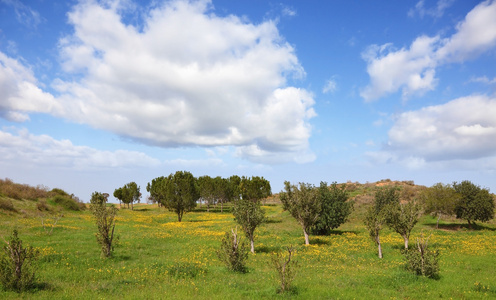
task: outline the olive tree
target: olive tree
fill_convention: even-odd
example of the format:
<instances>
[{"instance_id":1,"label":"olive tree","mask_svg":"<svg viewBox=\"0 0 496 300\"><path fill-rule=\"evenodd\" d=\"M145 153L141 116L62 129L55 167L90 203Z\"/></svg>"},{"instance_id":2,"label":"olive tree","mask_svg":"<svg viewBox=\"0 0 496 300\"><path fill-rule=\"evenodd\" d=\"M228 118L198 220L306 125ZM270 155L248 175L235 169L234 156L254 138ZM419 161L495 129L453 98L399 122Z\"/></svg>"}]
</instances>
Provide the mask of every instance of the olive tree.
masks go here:
<instances>
[{"instance_id":1,"label":"olive tree","mask_svg":"<svg viewBox=\"0 0 496 300\"><path fill-rule=\"evenodd\" d=\"M199 198L199 194L196 182L196 178L189 172L185 171L178 171L174 174L170 174L165 183L165 193L164 206L177 214L179 223L181 221L184 213L190 211L196 207L196 202Z\"/></svg>"},{"instance_id":2,"label":"olive tree","mask_svg":"<svg viewBox=\"0 0 496 300\"><path fill-rule=\"evenodd\" d=\"M345 185L338 187L336 182L332 183L330 187L328 187L326 182L321 182L318 189L321 206L321 211L312 231L318 234L329 234L331 230L337 228L341 225L346 222L353 209L353 202L348 201L349 196Z\"/></svg>"},{"instance_id":3,"label":"olive tree","mask_svg":"<svg viewBox=\"0 0 496 300\"><path fill-rule=\"evenodd\" d=\"M433 215L437 218L436 224L436 228L439 228L439 221L442 216L450 216L455 214L455 205L459 200L460 196L450 184L437 183L421 192L420 196L420 200L422 203L424 211Z\"/></svg>"},{"instance_id":4,"label":"olive tree","mask_svg":"<svg viewBox=\"0 0 496 300\"><path fill-rule=\"evenodd\" d=\"M130 204L133 210L134 209L133 205L134 201L139 203L141 197L140 188L135 182L130 182L123 186L114 190L113 196L118 199L121 204L121 202L128 205L128 209Z\"/></svg>"},{"instance_id":5,"label":"olive tree","mask_svg":"<svg viewBox=\"0 0 496 300\"><path fill-rule=\"evenodd\" d=\"M316 222L321 211L321 205L318 190L312 184L299 183L299 187L295 185L291 185L289 181L285 181L285 192L280 192L280 198L285 210L289 211L292 216L298 221L302 227L305 239L305 244L309 246L309 230Z\"/></svg>"},{"instance_id":6,"label":"olive tree","mask_svg":"<svg viewBox=\"0 0 496 300\"><path fill-rule=\"evenodd\" d=\"M254 234L257 227L262 224L265 220L265 211L261 207L260 201L253 201L245 199L241 199L236 201L233 207L233 214L237 223L241 226L246 236L250 240L251 248L251 252L255 254L254 245Z\"/></svg>"},{"instance_id":7,"label":"olive tree","mask_svg":"<svg viewBox=\"0 0 496 300\"><path fill-rule=\"evenodd\" d=\"M389 206L386 214L386 222L389 227L396 232L402 236L404 240L405 249L408 249L409 238L412 230L418 221L420 217L421 213L421 206L415 201L413 200L405 204L396 203Z\"/></svg>"},{"instance_id":8,"label":"olive tree","mask_svg":"<svg viewBox=\"0 0 496 300\"><path fill-rule=\"evenodd\" d=\"M494 209L495 205L494 200L488 189L484 189L478 186L467 180L460 183L454 182L453 187L460 196L455 207L456 218L467 220L469 227L477 221L485 222L494 218Z\"/></svg>"},{"instance_id":9,"label":"olive tree","mask_svg":"<svg viewBox=\"0 0 496 300\"><path fill-rule=\"evenodd\" d=\"M381 188L376 191L373 204L367 211L364 222L374 243L378 246L378 254L379 258L383 258L382 249L380 239L380 232L382 229L384 224L386 224L386 218L389 207L399 203L399 195L397 189L393 187L388 187L386 188Z\"/></svg>"}]
</instances>

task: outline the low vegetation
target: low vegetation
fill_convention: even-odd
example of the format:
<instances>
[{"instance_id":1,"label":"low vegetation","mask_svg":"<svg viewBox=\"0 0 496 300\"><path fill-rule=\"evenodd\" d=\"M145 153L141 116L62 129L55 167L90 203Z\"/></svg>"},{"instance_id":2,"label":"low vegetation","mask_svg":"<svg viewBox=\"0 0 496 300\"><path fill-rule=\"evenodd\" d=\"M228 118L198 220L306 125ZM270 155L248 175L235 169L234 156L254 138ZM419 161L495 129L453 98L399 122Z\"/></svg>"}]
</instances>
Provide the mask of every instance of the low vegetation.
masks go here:
<instances>
[{"instance_id":1,"label":"low vegetation","mask_svg":"<svg viewBox=\"0 0 496 300\"><path fill-rule=\"evenodd\" d=\"M178 221L178 213L169 210L165 201L158 205L135 204L134 209L117 209L108 232L120 236L118 244L112 243L113 251L109 257L102 255L102 246L95 242L95 233L99 232L93 210L71 210L50 200L57 195L45 188L47 195L36 200L9 198L1 191L0 199L11 201L15 211L0 208L0 242L11 241L14 228L24 247L30 247L39 254L30 262L36 273L35 281L21 289L0 288L0 299L55 299L59 298L82 299L166 299L170 298L179 299L283 299L289 297L296 299L406 299L452 298L457 299L490 299L496 297L496 281L491 266L496 263L496 224L493 219L468 223L465 219L457 219L455 214L443 213L438 223L438 215L422 214L409 232L410 246L405 250L404 239L391 224L387 214L374 214L381 216L380 241L384 258L377 259L377 249L369 237L369 230L364 221L368 211L386 211L384 203L393 203L396 209L415 200L423 205L422 192L431 189L404 182L383 181L368 184L348 183L336 187L346 192L348 197L345 203L356 203L344 222L323 236L312 231L308 236L309 246L302 237L302 225L278 200L281 195L274 195L268 200L262 199L255 201L264 212L265 221L257 226L254 232L254 253L250 253L244 233L233 215L233 201L212 202L209 213L204 207L194 207ZM226 258L233 253L234 248L242 258L243 272L235 272ZM107 209L114 206L100 200L101 207ZM394 201L380 199L381 193L391 197ZM485 191L475 199L485 199ZM399 208L400 216L406 210ZM394 187L394 192L384 191ZM105 200L106 194L100 194Z\"/></svg>"}]
</instances>

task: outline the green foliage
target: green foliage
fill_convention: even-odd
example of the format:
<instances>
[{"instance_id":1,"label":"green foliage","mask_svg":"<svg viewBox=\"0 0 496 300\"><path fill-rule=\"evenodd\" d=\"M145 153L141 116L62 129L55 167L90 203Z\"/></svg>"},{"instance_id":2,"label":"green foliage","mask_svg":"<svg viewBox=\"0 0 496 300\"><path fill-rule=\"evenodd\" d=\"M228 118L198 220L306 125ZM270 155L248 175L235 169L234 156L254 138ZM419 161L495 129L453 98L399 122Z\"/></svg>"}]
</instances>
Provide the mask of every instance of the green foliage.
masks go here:
<instances>
[{"instance_id":1,"label":"green foliage","mask_svg":"<svg viewBox=\"0 0 496 300\"><path fill-rule=\"evenodd\" d=\"M432 214L437 217L437 221L436 228L438 228L439 220L443 215L448 216L455 214L455 207L460 198L460 196L451 185L447 184L437 183L431 187L426 189L422 191L419 198L422 203L425 212Z\"/></svg>"},{"instance_id":2,"label":"green foliage","mask_svg":"<svg viewBox=\"0 0 496 300\"><path fill-rule=\"evenodd\" d=\"M243 273L247 271L245 263L248 257L248 249L244 241L242 241L236 230L232 229L231 233L227 232L226 233L221 243L221 246L217 253L218 258L227 266L227 268L233 271Z\"/></svg>"},{"instance_id":3,"label":"green foliage","mask_svg":"<svg viewBox=\"0 0 496 300\"><path fill-rule=\"evenodd\" d=\"M285 181L285 192L280 192L280 198L285 210L289 211L292 216L299 222L303 230L305 238L305 244L308 245L309 241L308 234L310 229L317 221L321 211L321 202L318 191L312 184L299 183L299 187L292 185L287 181Z\"/></svg>"},{"instance_id":4,"label":"green foliage","mask_svg":"<svg viewBox=\"0 0 496 300\"><path fill-rule=\"evenodd\" d=\"M467 220L469 226L476 221L486 222L494 218L494 209L495 205L494 200L487 189L483 189L479 186L467 180L460 183L454 182L453 185L454 190L460 195L460 197L456 204L455 208L456 218Z\"/></svg>"},{"instance_id":5,"label":"green foliage","mask_svg":"<svg viewBox=\"0 0 496 300\"><path fill-rule=\"evenodd\" d=\"M56 203L60 205L66 209L75 211L79 211L80 209L80 207L78 203L74 200L68 197L69 196L55 195L51 200Z\"/></svg>"},{"instance_id":6,"label":"green foliage","mask_svg":"<svg viewBox=\"0 0 496 300\"><path fill-rule=\"evenodd\" d=\"M378 254L379 258L383 258L382 249L380 239L380 233L383 227L384 222L385 224L384 214L376 212L376 207L372 206L367 209L364 221L364 223L368 231L369 235L373 241L378 247Z\"/></svg>"},{"instance_id":7,"label":"green foliage","mask_svg":"<svg viewBox=\"0 0 496 300\"><path fill-rule=\"evenodd\" d=\"M346 222L353 210L353 202L348 201L349 196L345 185L338 187L337 182L333 182L329 189L326 182L320 182L319 193L321 205L321 212L315 224L312 229L312 232L316 234L325 235L330 234L331 230L337 228L341 225Z\"/></svg>"},{"instance_id":8,"label":"green foliage","mask_svg":"<svg viewBox=\"0 0 496 300\"><path fill-rule=\"evenodd\" d=\"M418 237L416 244L416 247L410 249L406 249L402 252L405 256L406 262L406 269L420 276L425 276L431 278L437 278L439 275L439 251L435 250L428 249L428 238L424 238L422 233L419 239Z\"/></svg>"},{"instance_id":9,"label":"green foliage","mask_svg":"<svg viewBox=\"0 0 496 300\"><path fill-rule=\"evenodd\" d=\"M240 199L235 202L233 209L233 214L237 223L241 226L246 236L250 240L251 246L251 252L254 253L254 233L257 227L266 221L265 212L261 207L260 202L254 202L250 200L244 199Z\"/></svg>"},{"instance_id":10,"label":"green foliage","mask_svg":"<svg viewBox=\"0 0 496 300\"><path fill-rule=\"evenodd\" d=\"M117 212L117 208L114 206L106 207L107 197L103 194L97 192L93 192L90 202L90 209L93 214L95 218L98 231L96 235L98 244L101 246L102 252L103 257L109 257L112 255L114 244L113 245L114 239L115 219Z\"/></svg>"},{"instance_id":11,"label":"green foliage","mask_svg":"<svg viewBox=\"0 0 496 300\"><path fill-rule=\"evenodd\" d=\"M128 209L130 204L133 209L134 209L133 204L136 202L140 203L139 202L141 197L140 188L135 182L130 182L123 186L114 190L113 196L123 203L128 205Z\"/></svg>"},{"instance_id":12,"label":"green foliage","mask_svg":"<svg viewBox=\"0 0 496 300\"><path fill-rule=\"evenodd\" d=\"M243 199L251 200L256 201L266 198L272 195L271 189L270 182L263 177L255 176L251 177L251 178L243 176L240 181L240 191Z\"/></svg>"},{"instance_id":13,"label":"green foliage","mask_svg":"<svg viewBox=\"0 0 496 300\"><path fill-rule=\"evenodd\" d=\"M0 258L0 282L4 289L19 292L26 290L34 286L35 280L34 262L39 254L32 246L23 247L23 242L18 236L17 230L14 230L9 240L3 248Z\"/></svg>"},{"instance_id":14,"label":"green foliage","mask_svg":"<svg viewBox=\"0 0 496 300\"><path fill-rule=\"evenodd\" d=\"M378 213L384 213L388 210L388 206L395 205L399 204L400 198L398 188L394 187L384 187L386 188L381 188L376 191L375 195L374 204L374 208L377 214Z\"/></svg>"},{"instance_id":15,"label":"green foliage","mask_svg":"<svg viewBox=\"0 0 496 300\"><path fill-rule=\"evenodd\" d=\"M199 198L199 192L196 183L196 179L190 172L184 171L178 171L174 174L170 174L168 178L165 182L165 197L164 206L177 214L179 223L181 221L184 213L190 211L196 207L196 202Z\"/></svg>"},{"instance_id":16,"label":"green foliage","mask_svg":"<svg viewBox=\"0 0 496 300\"><path fill-rule=\"evenodd\" d=\"M279 252L275 253L271 258L273 264L277 272L278 277L280 285L278 291L278 292L283 293L291 290L293 281L297 273L298 264L294 257L296 250L294 247L291 246L286 248L287 252L286 254Z\"/></svg>"},{"instance_id":17,"label":"green foliage","mask_svg":"<svg viewBox=\"0 0 496 300\"><path fill-rule=\"evenodd\" d=\"M399 205L399 196L398 189L394 187L388 187L379 189L375 193L374 202L372 206L368 208L364 220L364 224L365 224L370 236L374 242L378 247L378 254L379 258L383 258L382 249L380 238L380 233L383 227L383 225L387 223L389 212L395 207Z\"/></svg>"},{"instance_id":18,"label":"green foliage","mask_svg":"<svg viewBox=\"0 0 496 300\"><path fill-rule=\"evenodd\" d=\"M403 237L405 244L405 248L408 248L408 243L411 231L417 223L420 217L421 213L421 206L415 201L413 200L405 204L394 203L387 206L387 209L385 219L388 226Z\"/></svg>"}]
</instances>

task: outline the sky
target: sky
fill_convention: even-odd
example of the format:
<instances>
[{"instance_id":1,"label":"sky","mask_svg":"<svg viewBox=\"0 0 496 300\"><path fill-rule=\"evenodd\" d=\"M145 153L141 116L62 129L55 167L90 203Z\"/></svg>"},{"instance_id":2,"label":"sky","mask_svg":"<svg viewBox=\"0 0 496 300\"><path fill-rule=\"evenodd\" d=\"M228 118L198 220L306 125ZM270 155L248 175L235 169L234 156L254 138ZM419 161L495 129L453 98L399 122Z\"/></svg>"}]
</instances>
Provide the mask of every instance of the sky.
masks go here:
<instances>
[{"instance_id":1,"label":"sky","mask_svg":"<svg viewBox=\"0 0 496 300\"><path fill-rule=\"evenodd\" d=\"M110 193L132 180L138 183L146 200L146 186L152 179L182 170L191 172L196 176L262 176L269 180L274 194L282 190L284 181L313 183L328 182L374 182L382 179L409 180L421 185L467 180L496 192L496 1L442 0L399 1L391 0L372 1L150 0L0 0L0 177L27 184L61 188L87 202L94 191Z\"/></svg>"}]
</instances>

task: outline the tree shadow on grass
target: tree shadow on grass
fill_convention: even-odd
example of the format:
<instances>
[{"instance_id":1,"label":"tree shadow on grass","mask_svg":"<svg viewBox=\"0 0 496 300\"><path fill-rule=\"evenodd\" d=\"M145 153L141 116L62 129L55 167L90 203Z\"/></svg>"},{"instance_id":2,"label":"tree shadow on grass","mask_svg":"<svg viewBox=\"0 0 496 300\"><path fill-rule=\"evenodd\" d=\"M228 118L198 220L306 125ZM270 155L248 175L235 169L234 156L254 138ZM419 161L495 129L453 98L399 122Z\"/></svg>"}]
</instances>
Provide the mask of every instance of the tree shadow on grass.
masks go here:
<instances>
[{"instance_id":1,"label":"tree shadow on grass","mask_svg":"<svg viewBox=\"0 0 496 300\"><path fill-rule=\"evenodd\" d=\"M276 252L281 250L281 247L277 246L271 246L263 245L261 246L255 246L255 253L269 253Z\"/></svg>"},{"instance_id":2,"label":"tree shadow on grass","mask_svg":"<svg viewBox=\"0 0 496 300\"><path fill-rule=\"evenodd\" d=\"M453 231L465 230L480 231L485 230L492 231L496 231L496 228L490 227L475 223L470 226L466 223L451 223L449 224L439 224L439 226L438 230ZM436 223L434 222L428 222L430 223L425 223L422 225L428 226L434 229L436 229Z\"/></svg>"}]
</instances>

